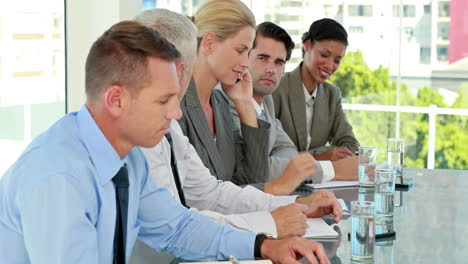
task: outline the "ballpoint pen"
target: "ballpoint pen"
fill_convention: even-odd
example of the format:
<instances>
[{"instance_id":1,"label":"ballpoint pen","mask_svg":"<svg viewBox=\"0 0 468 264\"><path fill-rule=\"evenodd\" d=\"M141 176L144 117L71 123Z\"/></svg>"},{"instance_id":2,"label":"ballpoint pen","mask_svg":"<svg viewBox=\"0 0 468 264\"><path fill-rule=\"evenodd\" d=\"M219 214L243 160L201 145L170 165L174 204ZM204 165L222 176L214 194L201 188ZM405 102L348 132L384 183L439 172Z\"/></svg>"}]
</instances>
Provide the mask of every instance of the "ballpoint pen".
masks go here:
<instances>
[{"instance_id":1,"label":"ballpoint pen","mask_svg":"<svg viewBox=\"0 0 468 264\"><path fill-rule=\"evenodd\" d=\"M377 234L375 235L375 239L378 240L392 238L396 237L396 232L394 231L389 231L389 232ZM348 233L348 240L350 240L351 235L352 234Z\"/></svg>"}]
</instances>

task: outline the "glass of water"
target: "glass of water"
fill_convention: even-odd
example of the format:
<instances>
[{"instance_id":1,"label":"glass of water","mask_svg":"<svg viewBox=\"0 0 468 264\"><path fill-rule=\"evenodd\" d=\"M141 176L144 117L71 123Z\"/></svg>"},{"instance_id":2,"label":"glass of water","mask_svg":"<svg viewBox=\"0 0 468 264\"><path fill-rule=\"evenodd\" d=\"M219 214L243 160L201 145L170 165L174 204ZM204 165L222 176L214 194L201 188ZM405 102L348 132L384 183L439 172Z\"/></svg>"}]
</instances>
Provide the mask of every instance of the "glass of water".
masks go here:
<instances>
[{"instance_id":1,"label":"glass of water","mask_svg":"<svg viewBox=\"0 0 468 264\"><path fill-rule=\"evenodd\" d=\"M387 140L387 153L388 155L387 160L389 167L390 167L396 171L396 176L398 177L402 177L403 173L404 161L404 153L405 143L404 139L394 138L390 138L388 139Z\"/></svg>"},{"instance_id":2,"label":"glass of water","mask_svg":"<svg viewBox=\"0 0 468 264\"><path fill-rule=\"evenodd\" d=\"M375 245L374 258L374 262L380 264L386 264L386 263L390 264L399 263L395 258L396 246L394 238L388 237L390 238L380 240L380 241L376 240ZM376 235L390 232L394 231L393 222L380 224L381 223L376 222Z\"/></svg>"},{"instance_id":3,"label":"glass of water","mask_svg":"<svg viewBox=\"0 0 468 264\"><path fill-rule=\"evenodd\" d=\"M362 187L374 187L374 172L376 164L376 156L377 148L372 146L360 146L359 149L359 185Z\"/></svg>"},{"instance_id":4,"label":"glass of water","mask_svg":"<svg viewBox=\"0 0 468 264\"><path fill-rule=\"evenodd\" d=\"M369 263L373 262L375 243L375 209L374 202L370 201L352 201L351 204L352 226L351 237L351 260L360 262L364 263L368 262Z\"/></svg>"},{"instance_id":5,"label":"glass of water","mask_svg":"<svg viewBox=\"0 0 468 264\"><path fill-rule=\"evenodd\" d=\"M394 208L395 177L395 170L391 169L375 169L374 199L376 211L376 218L377 222L387 222L393 220Z\"/></svg>"}]
</instances>

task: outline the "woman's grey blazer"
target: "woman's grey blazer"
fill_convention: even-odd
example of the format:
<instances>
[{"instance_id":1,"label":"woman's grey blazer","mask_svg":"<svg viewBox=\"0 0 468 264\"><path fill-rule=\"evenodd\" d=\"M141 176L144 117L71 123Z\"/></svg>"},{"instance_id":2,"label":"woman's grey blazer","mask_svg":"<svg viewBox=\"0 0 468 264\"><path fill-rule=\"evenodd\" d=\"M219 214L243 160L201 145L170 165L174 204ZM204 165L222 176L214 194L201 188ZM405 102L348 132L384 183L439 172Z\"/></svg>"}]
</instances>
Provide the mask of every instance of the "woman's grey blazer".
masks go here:
<instances>
[{"instance_id":1,"label":"woman's grey blazer","mask_svg":"<svg viewBox=\"0 0 468 264\"><path fill-rule=\"evenodd\" d=\"M241 132L234 123L231 116L229 103L222 91L215 89L212 94L210 99L213 110L216 138L214 138L209 128L209 125L199 99L193 78L185 95L181 102L181 107L183 115L179 122L183 132L189 139L191 144L193 145L205 166L209 169L212 175L216 176L219 180L230 181L239 185L252 184L256 187L263 189L263 184L255 184L258 183L263 183L268 180L269 168L268 151L269 141L269 132L270 124L258 119L259 128L256 128L241 124Z\"/></svg>"},{"instance_id":2,"label":"woman's grey blazer","mask_svg":"<svg viewBox=\"0 0 468 264\"><path fill-rule=\"evenodd\" d=\"M358 150L359 143L354 134L352 127L347 120L341 104L341 93L338 87L328 83L320 83L318 86L317 96L315 100L311 131L311 142L309 148L307 148L306 110L304 92L301 77L301 64L291 72L286 73L283 77L277 89L273 94L276 118L281 121L283 128L295 144L299 151L308 151L313 154L317 154L338 147L346 147L353 152ZM330 146L326 146L328 142Z\"/></svg>"}]
</instances>

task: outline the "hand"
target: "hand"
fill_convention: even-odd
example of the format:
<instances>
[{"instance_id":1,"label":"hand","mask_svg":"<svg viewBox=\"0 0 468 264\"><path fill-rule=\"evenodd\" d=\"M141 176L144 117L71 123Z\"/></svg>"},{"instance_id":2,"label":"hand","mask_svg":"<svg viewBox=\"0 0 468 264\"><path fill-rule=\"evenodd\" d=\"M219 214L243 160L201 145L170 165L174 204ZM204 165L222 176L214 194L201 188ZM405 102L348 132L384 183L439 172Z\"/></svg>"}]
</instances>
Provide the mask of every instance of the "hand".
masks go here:
<instances>
[{"instance_id":1,"label":"hand","mask_svg":"<svg viewBox=\"0 0 468 264\"><path fill-rule=\"evenodd\" d=\"M235 103L233 104L245 102L251 103L252 98L253 96L253 92L252 79L250 74L248 70L244 70L242 75L242 79L238 82L235 83L231 85L225 84L221 84L222 89L227 96Z\"/></svg>"},{"instance_id":2,"label":"hand","mask_svg":"<svg viewBox=\"0 0 468 264\"><path fill-rule=\"evenodd\" d=\"M314 193L304 198L298 198L295 202L308 205L310 210L306 215L312 218L320 217L326 215L331 214L335 215L334 220L337 224L340 220L342 215L342 210L335 196L329 192L324 190L319 191Z\"/></svg>"},{"instance_id":3,"label":"hand","mask_svg":"<svg viewBox=\"0 0 468 264\"><path fill-rule=\"evenodd\" d=\"M277 179L271 182L266 183L264 189L265 192L275 195L288 195L292 193L307 177L314 175L317 162L311 154L307 152L303 152L293 157L290 161L287 167L281 176Z\"/></svg>"},{"instance_id":4,"label":"hand","mask_svg":"<svg viewBox=\"0 0 468 264\"><path fill-rule=\"evenodd\" d=\"M336 148L317 154L314 155L315 159L318 160L329 160L334 161L342 159L353 156L355 155L349 150L345 147L343 148Z\"/></svg>"},{"instance_id":5,"label":"hand","mask_svg":"<svg viewBox=\"0 0 468 264\"><path fill-rule=\"evenodd\" d=\"M269 259L274 263L285 264L295 263L293 264L299 264L302 263L297 260L304 256L308 262L312 264L328 264L330 263L326 255L322 245L320 243L302 238L295 237L285 240L277 240L265 239L261 247L261 252L262 258Z\"/></svg>"},{"instance_id":6,"label":"hand","mask_svg":"<svg viewBox=\"0 0 468 264\"><path fill-rule=\"evenodd\" d=\"M246 125L257 128L259 127L257 120L255 109L252 101L253 99L253 95L252 80L248 70L244 70L241 81L235 83L231 85L225 84L221 84L222 89L227 96L232 100L235 106L237 112L239 116L240 122Z\"/></svg>"},{"instance_id":7,"label":"hand","mask_svg":"<svg viewBox=\"0 0 468 264\"><path fill-rule=\"evenodd\" d=\"M332 162L333 168L334 166L335 176L334 180L349 181L353 181L358 180L358 176L359 156L353 156L355 157L351 157L335 161Z\"/></svg>"},{"instance_id":8,"label":"hand","mask_svg":"<svg viewBox=\"0 0 468 264\"><path fill-rule=\"evenodd\" d=\"M306 205L302 204L295 203L284 206L272 211L271 214L275 222L277 231L278 238L282 238L280 239L296 236L303 236L308 226L307 223L307 218L305 214L310 210Z\"/></svg>"}]
</instances>

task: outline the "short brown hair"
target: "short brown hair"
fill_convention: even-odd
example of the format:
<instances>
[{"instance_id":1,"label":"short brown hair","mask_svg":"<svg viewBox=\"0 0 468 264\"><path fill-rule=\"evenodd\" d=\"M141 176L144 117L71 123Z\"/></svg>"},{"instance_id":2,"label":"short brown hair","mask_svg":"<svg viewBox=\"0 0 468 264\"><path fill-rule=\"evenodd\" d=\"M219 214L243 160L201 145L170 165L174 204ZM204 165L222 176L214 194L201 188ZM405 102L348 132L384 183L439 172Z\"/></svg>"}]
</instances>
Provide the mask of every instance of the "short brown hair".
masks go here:
<instances>
[{"instance_id":1,"label":"short brown hair","mask_svg":"<svg viewBox=\"0 0 468 264\"><path fill-rule=\"evenodd\" d=\"M260 35L267 38L271 38L272 39L283 43L287 52L286 55L286 60L287 62L290 58L295 45L290 36L284 29L277 25L271 22L264 22L256 26L256 36ZM256 37L253 44L253 48L257 47L256 46Z\"/></svg>"},{"instance_id":2,"label":"short brown hair","mask_svg":"<svg viewBox=\"0 0 468 264\"><path fill-rule=\"evenodd\" d=\"M128 88L132 95L138 95L139 91L150 81L150 75L148 71L148 56L155 57L168 61L174 61L180 57L180 54L174 46L157 32L134 21L123 21L114 25L110 28L100 37L94 42L87 57L85 71L85 87L88 98L96 98L107 87L114 85L120 85Z\"/></svg>"}]
</instances>

